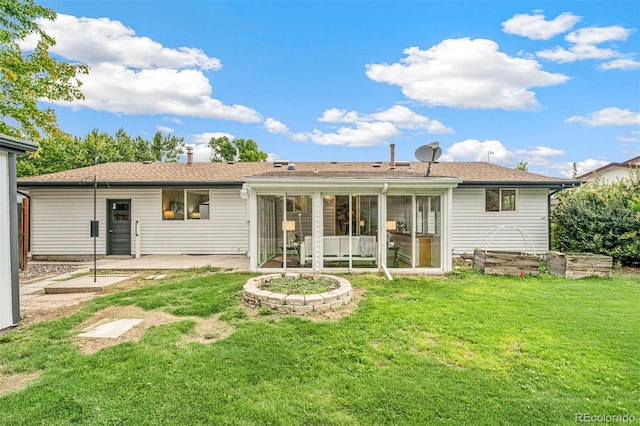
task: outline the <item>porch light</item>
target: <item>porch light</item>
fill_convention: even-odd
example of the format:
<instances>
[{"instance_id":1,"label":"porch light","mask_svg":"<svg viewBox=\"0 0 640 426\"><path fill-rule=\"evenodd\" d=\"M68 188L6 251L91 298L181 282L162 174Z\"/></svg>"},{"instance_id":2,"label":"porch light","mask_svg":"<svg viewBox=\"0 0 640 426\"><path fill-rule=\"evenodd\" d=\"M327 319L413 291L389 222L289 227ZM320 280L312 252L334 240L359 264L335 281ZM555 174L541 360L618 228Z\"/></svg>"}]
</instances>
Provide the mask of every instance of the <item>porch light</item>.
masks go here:
<instances>
[{"instance_id":1,"label":"porch light","mask_svg":"<svg viewBox=\"0 0 640 426\"><path fill-rule=\"evenodd\" d=\"M163 218L166 220L170 219L174 219L174 212L171 210L167 210L163 212Z\"/></svg>"}]
</instances>

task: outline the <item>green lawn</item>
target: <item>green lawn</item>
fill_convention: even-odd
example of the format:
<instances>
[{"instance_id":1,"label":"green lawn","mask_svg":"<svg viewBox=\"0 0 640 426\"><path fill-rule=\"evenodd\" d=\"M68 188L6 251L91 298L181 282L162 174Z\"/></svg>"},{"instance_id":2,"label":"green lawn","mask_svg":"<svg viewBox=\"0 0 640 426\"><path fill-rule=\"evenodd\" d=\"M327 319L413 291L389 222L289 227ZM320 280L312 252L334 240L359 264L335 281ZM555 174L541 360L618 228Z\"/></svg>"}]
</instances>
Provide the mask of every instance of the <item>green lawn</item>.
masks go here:
<instances>
[{"instance_id":1,"label":"green lawn","mask_svg":"<svg viewBox=\"0 0 640 426\"><path fill-rule=\"evenodd\" d=\"M595 415L631 415L640 423L640 278L618 275L608 279L567 280L546 275L535 277L496 277L464 272L446 278L404 277L390 282L373 274L348 276L354 286L367 289L355 313L338 321L318 321L282 315L248 316L240 308L239 291L250 274L215 273L205 276L194 272L194 277L180 276L133 290L111 294L94 300L70 317L26 326L0 337L0 374L4 376L41 371L41 375L24 389L0 396L0 425L127 424L345 425L424 424L575 424L577 412ZM86 356L74 343L74 328L101 309L114 305L137 305L146 309L160 309L176 315L205 317L218 313L236 328L230 337L207 344L178 344L184 334L191 333L196 323L189 319L148 329L139 343L126 342Z\"/></svg>"}]
</instances>

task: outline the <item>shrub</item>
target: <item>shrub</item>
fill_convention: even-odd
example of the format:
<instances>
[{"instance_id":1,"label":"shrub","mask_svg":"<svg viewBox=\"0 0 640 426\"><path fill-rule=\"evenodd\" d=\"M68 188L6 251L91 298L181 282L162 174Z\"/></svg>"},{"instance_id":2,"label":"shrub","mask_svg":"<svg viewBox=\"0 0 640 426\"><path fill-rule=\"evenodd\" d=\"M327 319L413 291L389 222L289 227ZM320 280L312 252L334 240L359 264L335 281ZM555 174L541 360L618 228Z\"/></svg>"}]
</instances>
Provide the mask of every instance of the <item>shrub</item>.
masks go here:
<instances>
[{"instance_id":1,"label":"shrub","mask_svg":"<svg viewBox=\"0 0 640 426\"><path fill-rule=\"evenodd\" d=\"M640 265L640 211L636 202L640 196L640 172L631 172L629 178L606 184L601 180L589 182L577 188L560 192L556 196L559 203L552 212L552 245L555 250L567 252L587 252L612 256L615 263L626 265Z\"/></svg>"}]
</instances>

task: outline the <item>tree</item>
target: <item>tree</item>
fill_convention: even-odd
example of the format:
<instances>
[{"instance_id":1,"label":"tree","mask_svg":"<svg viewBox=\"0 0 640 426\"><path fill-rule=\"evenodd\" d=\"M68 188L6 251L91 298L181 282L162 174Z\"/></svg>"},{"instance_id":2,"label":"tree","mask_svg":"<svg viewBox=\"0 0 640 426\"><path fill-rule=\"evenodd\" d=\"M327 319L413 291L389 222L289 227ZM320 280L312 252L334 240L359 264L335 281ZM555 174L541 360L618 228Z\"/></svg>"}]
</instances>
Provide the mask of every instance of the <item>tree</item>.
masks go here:
<instances>
[{"instance_id":1,"label":"tree","mask_svg":"<svg viewBox=\"0 0 640 426\"><path fill-rule=\"evenodd\" d=\"M121 128L113 136L95 129L88 133L83 138L64 135L42 139L38 151L27 156L19 157L17 161L17 174L21 177L61 171L103 163L112 162L175 161L182 152L183 138L172 136L164 136L159 132L154 136L154 140L150 141L139 137L133 138Z\"/></svg>"},{"instance_id":2,"label":"tree","mask_svg":"<svg viewBox=\"0 0 640 426\"><path fill-rule=\"evenodd\" d=\"M528 162L521 160L518 165L517 165L515 169L524 171L528 171Z\"/></svg>"},{"instance_id":3,"label":"tree","mask_svg":"<svg viewBox=\"0 0 640 426\"><path fill-rule=\"evenodd\" d=\"M257 143L251 139L235 139L231 141L225 136L213 138L209 141L209 147L212 149L211 162L232 162L236 161L243 162L262 162L267 160L268 154L260 150Z\"/></svg>"},{"instance_id":4,"label":"tree","mask_svg":"<svg viewBox=\"0 0 640 426\"><path fill-rule=\"evenodd\" d=\"M151 155L155 161L172 162L176 162L181 154L184 152L184 138L168 135L164 135L159 131L157 131L154 136L150 147Z\"/></svg>"},{"instance_id":5,"label":"tree","mask_svg":"<svg viewBox=\"0 0 640 426\"><path fill-rule=\"evenodd\" d=\"M640 199L640 172L627 179L619 180L608 184L601 180L589 182L577 188L560 192L556 196L558 203L552 212L552 242L554 249L567 252L585 252L612 256L617 264L640 266L640 207L637 203Z\"/></svg>"},{"instance_id":6,"label":"tree","mask_svg":"<svg viewBox=\"0 0 640 426\"><path fill-rule=\"evenodd\" d=\"M39 140L39 147L37 151L26 156L18 157L17 164L17 173L18 177L39 175L40 174L51 173L81 167L81 162L84 155L83 140L64 135Z\"/></svg>"},{"instance_id":7,"label":"tree","mask_svg":"<svg viewBox=\"0 0 640 426\"><path fill-rule=\"evenodd\" d=\"M82 82L76 77L80 74L88 74L88 65L62 63L49 56L49 48L55 44L55 40L42 31L36 22L38 18L55 20L56 15L55 11L35 4L33 0L0 0L0 119L0 132L33 140L41 140L41 132L54 137L61 135L53 108L38 108L38 100L57 101L70 101L84 99L80 89ZM31 35L39 37L37 45L32 52L24 53L19 44Z\"/></svg>"}]
</instances>

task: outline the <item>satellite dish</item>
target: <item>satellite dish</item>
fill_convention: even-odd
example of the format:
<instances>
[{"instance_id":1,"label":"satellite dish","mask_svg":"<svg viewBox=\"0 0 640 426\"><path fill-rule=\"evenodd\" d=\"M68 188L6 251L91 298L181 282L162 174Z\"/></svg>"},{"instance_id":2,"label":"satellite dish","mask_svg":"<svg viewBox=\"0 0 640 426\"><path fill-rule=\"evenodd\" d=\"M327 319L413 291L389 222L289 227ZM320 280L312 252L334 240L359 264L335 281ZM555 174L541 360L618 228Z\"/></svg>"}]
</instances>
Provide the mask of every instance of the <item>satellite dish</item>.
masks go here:
<instances>
[{"instance_id":1,"label":"satellite dish","mask_svg":"<svg viewBox=\"0 0 640 426\"><path fill-rule=\"evenodd\" d=\"M427 171L426 176L430 175L431 164L439 159L442 154L442 150L439 146L439 142L434 142L427 145L424 145L418 148L415 152L415 157L422 162L428 162L429 164Z\"/></svg>"}]
</instances>

